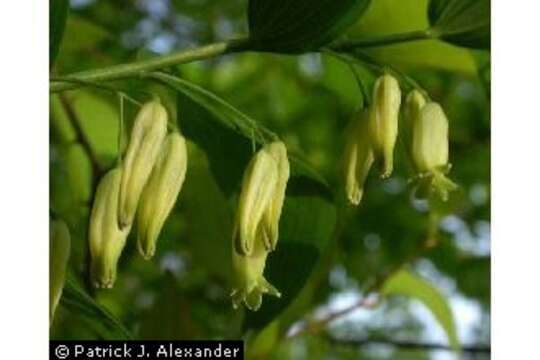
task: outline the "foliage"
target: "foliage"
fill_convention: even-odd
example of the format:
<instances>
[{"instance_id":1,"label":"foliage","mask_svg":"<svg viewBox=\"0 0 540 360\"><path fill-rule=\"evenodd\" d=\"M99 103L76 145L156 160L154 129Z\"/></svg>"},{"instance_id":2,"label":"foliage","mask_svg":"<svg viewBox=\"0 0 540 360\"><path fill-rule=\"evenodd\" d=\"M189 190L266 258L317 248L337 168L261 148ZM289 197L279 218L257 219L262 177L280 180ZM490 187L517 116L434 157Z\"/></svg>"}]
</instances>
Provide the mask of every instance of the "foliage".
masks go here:
<instances>
[{"instance_id":1,"label":"foliage","mask_svg":"<svg viewBox=\"0 0 540 360\"><path fill-rule=\"evenodd\" d=\"M385 344L383 352L369 346L355 348L328 340L379 337L420 341L430 340L431 324L418 318L413 299L423 302L449 336L435 339L452 346L488 343L490 290L489 215L490 200L489 45L489 1L423 0L342 1L266 1L191 2L176 0L151 1L90 1L72 4L68 14L67 1L51 1L51 84L71 73L160 58L164 54L231 39L249 39L231 54L220 53L150 71L137 72L113 81L69 83L74 89L50 94L50 186L51 214L67 223L72 237L68 279L51 329L51 339L124 339L245 338L252 358L322 358L329 354L344 358L426 358L426 352L402 350ZM117 284L110 290L93 290L88 281L88 218L97 181L115 162L133 121L140 104L157 95L188 142L188 167L184 186L160 236L154 259L145 262L136 252L136 236L130 236L119 263ZM401 118L393 176L383 182L373 170L367 180L363 202L357 209L345 206L340 164L348 121L361 104L369 102L374 81L385 70L397 76L404 95L416 86L440 103L449 120L451 177L460 187L447 202L418 200L407 181L414 176L406 145L404 122ZM230 302L232 225L243 171L255 149L279 137L287 145L292 171L282 215L277 249L269 255L265 277L283 293L281 299L266 297L259 311L233 310ZM341 308L351 296L355 301L373 294L386 295L376 308L363 309L363 317L346 316L323 327L304 327ZM365 47L361 43L428 29L433 38ZM466 337L460 331L465 325L455 301L465 299L475 305L475 322ZM337 44L359 44L339 53ZM394 273L406 263L409 271ZM299 336L291 336L297 328L304 329Z\"/></svg>"}]
</instances>

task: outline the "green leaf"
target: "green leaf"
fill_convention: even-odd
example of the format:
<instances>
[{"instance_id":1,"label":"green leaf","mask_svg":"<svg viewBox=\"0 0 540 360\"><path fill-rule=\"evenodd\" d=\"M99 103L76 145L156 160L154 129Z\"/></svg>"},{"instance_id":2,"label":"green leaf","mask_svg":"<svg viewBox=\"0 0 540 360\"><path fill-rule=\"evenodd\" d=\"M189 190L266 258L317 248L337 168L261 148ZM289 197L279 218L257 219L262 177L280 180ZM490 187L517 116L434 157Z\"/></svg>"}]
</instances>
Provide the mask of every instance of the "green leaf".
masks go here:
<instances>
[{"instance_id":1,"label":"green leaf","mask_svg":"<svg viewBox=\"0 0 540 360\"><path fill-rule=\"evenodd\" d=\"M189 140L188 145L188 153L189 159L186 179L180 197L180 201L186 217L186 239L190 244L191 255L196 263L217 278L230 284L232 271L231 252L231 241L230 236L223 236L232 232L233 215L226 198L214 179L210 170L206 154Z\"/></svg>"},{"instance_id":2,"label":"green leaf","mask_svg":"<svg viewBox=\"0 0 540 360\"><path fill-rule=\"evenodd\" d=\"M49 37L49 52L50 66L51 68L58 53L65 28L69 7L69 0L50 0L49 17L50 24Z\"/></svg>"},{"instance_id":3,"label":"green leaf","mask_svg":"<svg viewBox=\"0 0 540 360\"><path fill-rule=\"evenodd\" d=\"M73 110L74 115L79 123L82 131L87 137L91 146L102 164L116 157L118 149L117 141L119 128L119 116L118 105L114 97L106 96L97 92L89 90L80 90L69 94L68 101Z\"/></svg>"},{"instance_id":4,"label":"green leaf","mask_svg":"<svg viewBox=\"0 0 540 360\"><path fill-rule=\"evenodd\" d=\"M476 67L474 59L469 49L454 46L443 41L433 39L395 44L386 46L369 48L363 51L376 60L393 65L403 71L432 69L463 73L468 76L476 76ZM348 33L352 37L382 36L386 34L393 34L406 33L430 27L427 17L428 0L378 0L373 2L367 11Z\"/></svg>"},{"instance_id":5,"label":"green leaf","mask_svg":"<svg viewBox=\"0 0 540 360\"><path fill-rule=\"evenodd\" d=\"M78 142L67 146L64 156L65 165L67 173L67 180L74 200L84 205L90 201L92 194L92 165L84 148Z\"/></svg>"},{"instance_id":6,"label":"green leaf","mask_svg":"<svg viewBox=\"0 0 540 360\"><path fill-rule=\"evenodd\" d=\"M431 0L429 4L428 13L430 23L432 28L440 38L450 43L461 46L473 48L490 49L490 0Z\"/></svg>"},{"instance_id":7,"label":"green leaf","mask_svg":"<svg viewBox=\"0 0 540 360\"><path fill-rule=\"evenodd\" d=\"M210 164L213 173L225 194L229 195L237 188L239 183L236 179L241 178L244 168L252 154L251 150L255 144L260 144L277 139L277 135L260 125L254 120L214 94L194 84L180 78L162 73L153 73L152 77L161 81L179 92L178 109L179 126L197 143L209 153L209 158L217 160ZM315 171L310 164L306 162L300 154L290 153L289 158L292 165L292 175L305 176L326 187L326 180ZM193 102L200 105L193 107ZM234 159L233 164L228 164ZM325 190L329 196L328 189ZM195 131L191 132L192 127Z\"/></svg>"},{"instance_id":8,"label":"green leaf","mask_svg":"<svg viewBox=\"0 0 540 360\"><path fill-rule=\"evenodd\" d=\"M286 198L280 223L280 236L277 248L268 258L264 276L282 293L282 298L266 297L263 301L263 305L259 311L247 313L244 325L245 329L260 329L267 325L289 305L293 302L306 284L327 243L331 238L337 217L335 206L325 197L321 193L316 184L304 178L293 177L289 181Z\"/></svg>"},{"instance_id":9,"label":"green leaf","mask_svg":"<svg viewBox=\"0 0 540 360\"><path fill-rule=\"evenodd\" d=\"M343 0L339 1L327 0L249 0L248 16L250 39L254 48L258 50L288 53L297 53L316 49L328 43L352 25L364 12L370 4L370 0Z\"/></svg>"},{"instance_id":10,"label":"green leaf","mask_svg":"<svg viewBox=\"0 0 540 360\"><path fill-rule=\"evenodd\" d=\"M452 311L449 304L440 291L425 280L418 276L407 270L400 270L387 279L381 290L381 295L388 296L398 295L412 298L420 301L429 309L443 328L447 335L451 347L458 351L459 347L459 341Z\"/></svg>"},{"instance_id":11,"label":"green leaf","mask_svg":"<svg viewBox=\"0 0 540 360\"><path fill-rule=\"evenodd\" d=\"M68 275L61 300L61 304L72 313L80 317L102 338L108 340L129 340L133 338L129 331L122 325L122 323L107 310L94 301L95 300L87 294L71 275Z\"/></svg>"},{"instance_id":12,"label":"green leaf","mask_svg":"<svg viewBox=\"0 0 540 360\"><path fill-rule=\"evenodd\" d=\"M186 295L185 291L179 288L174 277L171 273L165 273L160 286L161 288L156 300L150 309L143 315L138 338L147 340L194 339L200 337L200 330L198 325L194 318L194 313L192 305Z\"/></svg>"},{"instance_id":13,"label":"green leaf","mask_svg":"<svg viewBox=\"0 0 540 360\"><path fill-rule=\"evenodd\" d=\"M265 297L261 309L257 312L248 312L243 328L262 328L283 311L291 302L304 286L332 233L336 222L336 212L331 193L324 180L297 154L290 154L291 173L280 223L280 235L277 249L269 255L265 271L265 277L282 292L281 299ZM178 116L183 133L206 152L210 168L219 187L226 197L233 197L239 190L244 169L253 153L252 141L258 142L275 138L273 134L217 96L186 81L159 73L158 78L178 91ZM230 236L227 234L220 236L227 246L232 246ZM229 220L233 217L233 209L229 208ZM253 134L258 134L252 140Z\"/></svg>"}]
</instances>

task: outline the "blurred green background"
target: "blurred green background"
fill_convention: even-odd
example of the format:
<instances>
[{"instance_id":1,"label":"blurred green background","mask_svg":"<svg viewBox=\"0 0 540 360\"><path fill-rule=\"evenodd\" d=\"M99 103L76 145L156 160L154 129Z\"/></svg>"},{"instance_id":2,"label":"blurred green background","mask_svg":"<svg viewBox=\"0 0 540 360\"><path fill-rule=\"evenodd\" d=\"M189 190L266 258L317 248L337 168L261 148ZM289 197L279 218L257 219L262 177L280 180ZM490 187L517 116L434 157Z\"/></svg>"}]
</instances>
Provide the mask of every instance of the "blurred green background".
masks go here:
<instances>
[{"instance_id":1,"label":"blurred green background","mask_svg":"<svg viewBox=\"0 0 540 360\"><path fill-rule=\"evenodd\" d=\"M50 331L52 339L125 338L113 325L117 321L135 339L169 339L246 338L253 358L292 359L486 359L489 354L404 347L393 344L367 341L355 344L345 340L385 339L447 345L447 336L431 312L419 300L403 297L390 297L374 309L359 308L332 322L324 331L291 336L307 318L318 318L347 307L361 299L367 282L417 253L430 225L426 202L413 197L407 180L413 175L402 141L396 149L397 166L392 178L381 182L372 170L361 207L350 210L337 246L322 253L330 265L315 280L310 276L310 290L286 312L275 343L271 325L261 337L254 331L243 332L244 311L234 311L230 303L230 224L236 196L224 191L200 146L190 142L188 174L181 195L160 237L155 258L148 263L137 254L133 233L121 259L117 283L113 290L95 291L86 285L87 247L86 232L91 197L99 175L116 162L120 99L110 92L87 88L51 95L51 134L50 138L51 212L68 223L72 237L69 299L64 296ZM370 49L367 53L379 61L390 64L416 80L445 109L450 123L452 178L461 188L439 209L441 217L437 223L437 245L414 258L410 268L441 291L452 310L462 346L490 346L490 111L489 52L456 47L434 39ZM281 137L291 151L299 153L323 176L335 194L340 194L340 162L345 128L363 96L348 65L320 52L295 56L248 52L178 66L169 70L216 94ZM227 39L246 33L246 0L209 1L139 0L72 0L64 36L52 74L63 74L151 57L181 49ZM347 33L355 35L396 33L426 28L427 0L374 0L362 18ZM177 104L177 94L155 82L134 79L114 84L142 102L151 94L159 94L182 130L198 113ZM125 119L128 127L138 107L125 101ZM358 68L368 85L374 80L368 68ZM245 164L230 152L230 168Z\"/></svg>"}]
</instances>

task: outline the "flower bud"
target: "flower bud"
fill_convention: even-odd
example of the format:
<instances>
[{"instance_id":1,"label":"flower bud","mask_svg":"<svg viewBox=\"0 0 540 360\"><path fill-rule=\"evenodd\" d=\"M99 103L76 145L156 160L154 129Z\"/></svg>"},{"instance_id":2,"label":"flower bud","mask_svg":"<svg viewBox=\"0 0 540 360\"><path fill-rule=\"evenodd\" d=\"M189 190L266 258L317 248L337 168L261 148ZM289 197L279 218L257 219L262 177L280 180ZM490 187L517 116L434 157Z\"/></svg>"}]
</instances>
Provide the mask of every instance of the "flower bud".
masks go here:
<instances>
[{"instance_id":1,"label":"flower bud","mask_svg":"<svg viewBox=\"0 0 540 360\"><path fill-rule=\"evenodd\" d=\"M266 146L259 150L250 161L244 173L233 235L233 239L235 246L237 252L242 255L250 255L254 249L254 245L257 239L257 231L264 214L271 202L278 184L278 164Z\"/></svg>"},{"instance_id":2,"label":"flower bud","mask_svg":"<svg viewBox=\"0 0 540 360\"><path fill-rule=\"evenodd\" d=\"M413 124L412 153L414 162L416 167L419 172L430 172L438 168L446 167L448 160L448 121L440 105L431 101L423 107Z\"/></svg>"},{"instance_id":3,"label":"flower bud","mask_svg":"<svg viewBox=\"0 0 540 360\"><path fill-rule=\"evenodd\" d=\"M166 219L173 208L184 181L187 167L187 151L184 137L175 132L168 135L163 143L161 151L147 183L143 190L139 202L139 207L137 213L138 237L138 249L140 253L145 259L149 259L154 255L157 239Z\"/></svg>"},{"instance_id":4,"label":"flower bud","mask_svg":"<svg viewBox=\"0 0 540 360\"><path fill-rule=\"evenodd\" d=\"M55 220L50 223L50 237L49 242L50 240L49 287L49 318L51 324L64 287L66 273L70 252L70 248L71 242L69 230L66 224L60 220Z\"/></svg>"},{"instance_id":5,"label":"flower bud","mask_svg":"<svg viewBox=\"0 0 540 360\"><path fill-rule=\"evenodd\" d=\"M111 288L115 282L118 260L124 247L130 229L130 225L121 229L118 224L118 199L122 174L120 168L116 168L106 173L98 185L89 222L89 244L91 259L91 274L93 283L96 287Z\"/></svg>"},{"instance_id":6,"label":"flower bud","mask_svg":"<svg viewBox=\"0 0 540 360\"><path fill-rule=\"evenodd\" d=\"M151 173L153 167L156 161L164 139L166 135L167 125L167 113L165 108L157 101L152 101L145 104L138 113L134 122L128 146L122 165L122 175L120 191L119 210L118 218L120 227L123 228L131 224L136 211L140 195Z\"/></svg>"},{"instance_id":7,"label":"flower bud","mask_svg":"<svg viewBox=\"0 0 540 360\"><path fill-rule=\"evenodd\" d=\"M422 109L413 124L412 149L412 155L415 166L419 174L421 185L428 184L430 188L436 191L443 200L448 199L448 192L456 189L457 185L444 176L449 171L450 167L448 163L449 152L448 129L448 121L443 110L439 104L432 102L428 102Z\"/></svg>"},{"instance_id":8,"label":"flower bud","mask_svg":"<svg viewBox=\"0 0 540 360\"><path fill-rule=\"evenodd\" d=\"M353 205L359 205L363 195L363 190L364 184L374 160L373 153L369 137L368 124L369 113L367 109L362 109L354 115L351 126L347 133L347 140L345 148L343 164L345 188L347 199Z\"/></svg>"},{"instance_id":9,"label":"flower bud","mask_svg":"<svg viewBox=\"0 0 540 360\"><path fill-rule=\"evenodd\" d=\"M281 298L280 292L265 279L263 275L268 252L264 246L263 240L259 239L255 244L251 256L245 256L238 254L233 247L233 266L235 283L231 295L233 307L238 308L243 301L247 308L253 311L257 311L260 307L262 303L262 295L267 294Z\"/></svg>"},{"instance_id":10,"label":"flower bud","mask_svg":"<svg viewBox=\"0 0 540 360\"><path fill-rule=\"evenodd\" d=\"M288 159L286 146L281 141L276 141L266 146L271 156L273 157L277 164L277 184L270 202L263 216L263 229L264 233L263 238L266 249L270 251L274 250L277 244L279 233L279 222L285 198L287 184L290 174L290 167Z\"/></svg>"},{"instance_id":11,"label":"flower bud","mask_svg":"<svg viewBox=\"0 0 540 360\"><path fill-rule=\"evenodd\" d=\"M374 154L376 159L381 162L381 177L385 178L390 176L393 170L393 154L398 132L398 125L399 111L401 100L401 94L398 82L395 78L390 75L386 74L377 79L374 86L373 95L373 102L370 107L369 124L369 130Z\"/></svg>"}]
</instances>

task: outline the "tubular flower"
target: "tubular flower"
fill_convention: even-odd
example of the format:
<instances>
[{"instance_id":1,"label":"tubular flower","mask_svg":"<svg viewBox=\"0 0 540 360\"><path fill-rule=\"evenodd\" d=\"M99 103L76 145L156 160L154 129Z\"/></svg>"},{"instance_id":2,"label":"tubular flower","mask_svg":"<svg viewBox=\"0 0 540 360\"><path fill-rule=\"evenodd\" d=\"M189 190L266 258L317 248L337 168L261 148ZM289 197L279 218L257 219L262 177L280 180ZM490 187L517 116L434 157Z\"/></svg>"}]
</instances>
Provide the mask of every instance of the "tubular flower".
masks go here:
<instances>
[{"instance_id":1,"label":"tubular flower","mask_svg":"<svg viewBox=\"0 0 540 360\"><path fill-rule=\"evenodd\" d=\"M91 275L94 286L104 288L112 288L116 278L117 263L125 244L131 226L121 229L118 224L118 200L121 178L122 174L120 168L115 168L107 173L101 180L97 188L89 223L89 245L91 257Z\"/></svg>"},{"instance_id":2,"label":"tubular flower","mask_svg":"<svg viewBox=\"0 0 540 360\"><path fill-rule=\"evenodd\" d=\"M164 139L166 135L167 125L167 113L165 108L157 101L152 101L145 104L138 113L133 126L128 146L122 166L122 176L120 189L119 206L119 213L118 218L120 227L123 228L131 224L136 211L140 195L151 173L153 167L156 161Z\"/></svg>"},{"instance_id":3,"label":"tubular flower","mask_svg":"<svg viewBox=\"0 0 540 360\"><path fill-rule=\"evenodd\" d=\"M381 162L381 177L386 178L390 176L393 170L393 154L398 132L398 123L399 111L401 100L401 94L398 82L395 78L390 75L386 74L377 79L374 86L373 93L373 102L370 107L369 124L369 130L374 153L376 159Z\"/></svg>"},{"instance_id":4,"label":"tubular flower","mask_svg":"<svg viewBox=\"0 0 540 360\"><path fill-rule=\"evenodd\" d=\"M287 155L286 146L281 142L276 141L268 145L268 150L269 152L277 163L278 178L275 190L270 202L263 216L264 243L267 250L273 251L277 244L279 232L279 222L285 198L286 187L290 174L290 167Z\"/></svg>"},{"instance_id":5,"label":"tubular flower","mask_svg":"<svg viewBox=\"0 0 540 360\"><path fill-rule=\"evenodd\" d=\"M274 142L263 147L252 159L248 165L244 174L235 223L233 233L233 241L232 256L235 279L234 289L231 294L233 305L236 309L242 301L251 310L255 311L261 306L263 293L281 297L280 292L263 277L267 254L275 249L278 240L279 226L279 221L285 197L286 188L290 173L290 168L285 145L280 142Z\"/></svg>"},{"instance_id":6,"label":"tubular flower","mask_svg":"<svg viewBox=\"0 0 540 360\"><path fill-rule=\"evenodd\" d=\"M350 130L347 134L347 140L344 155L344 178L346 195L350 204L358 206L363 196L363 190L364 184L374 160L371 144L369 139L368 126L368 117L369 113L367 109L363 109L355 114Z\"/></svg>"},{"instance_id":7,"label":"tubular flower","mask_svg":"<svg viewBox=\"0 0 540 360\"><path fill-rule=\"evenodd\" d=\"M142 192L139 202L139 207L137 213L138 237L138 249L140 253L145 259L149 259L154 255L157 240L165 221L172 209L181 190L185 177L187 166L187 151L184 137L178 133L175 132L168 135L163 144L159 156L148 181Z\"/></svg>"},{"instance_id":8,"label":"tubular flower","mask_svg":"<svg viewBox=\"0 0 540 360\"><path fill-rule=\"evenodd\" d=\"M244 173L238 207L235 227L233 235L236 250L239 254L247 256L251 255L254 249L255 242L258 238L257 233L264 214L271 202L278 183L278 165L276 161L265 146L253 156Z\"/></svg>"},{"instance_id":9,"label":"tubular flower","mask_svg":"<svg viewBox=\"0 0 540 360\"><path fill-rule=\"evenodd\" d=\"M438 193L440 197L445 201L448 197L448 192L456 189L457 185L444 176L451 169L448 160L449 155L448 132L448 121L443 110L439 104L432 102L428 102L422 109L413 123L412 150L412 155L415 166L418 172L422 183L428 182L429 186Z\"/></svg>"},{"instance_id":10,"label":"tubular flower","mask_svg":"<svg viewBox=\"0 0 540 360\"><path fill-rule=\"evenodd\" d=\"M60 220L55 220L50 223L50 248L49 291L49 319L51 324L64 287L66 271L70 253L70 246L71 242L69 230L66 224Z\"/></svg>"}]
</instances>

